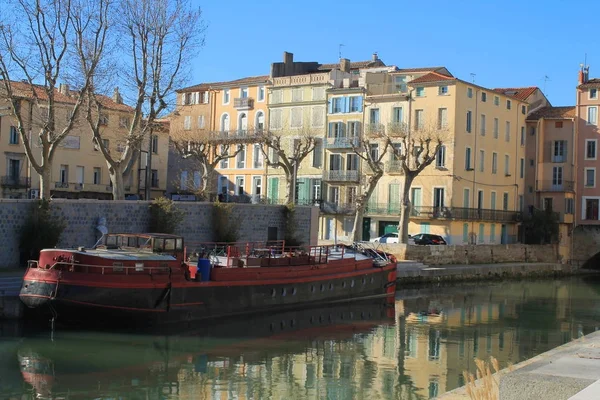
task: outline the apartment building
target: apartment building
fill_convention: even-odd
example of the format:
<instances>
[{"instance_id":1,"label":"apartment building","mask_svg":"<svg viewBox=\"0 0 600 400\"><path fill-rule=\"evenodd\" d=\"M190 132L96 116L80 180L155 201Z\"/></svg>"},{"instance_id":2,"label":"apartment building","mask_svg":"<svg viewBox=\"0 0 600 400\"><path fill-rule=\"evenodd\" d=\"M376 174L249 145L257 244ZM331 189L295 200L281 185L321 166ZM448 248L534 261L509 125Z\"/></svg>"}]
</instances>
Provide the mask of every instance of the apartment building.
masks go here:
<instances>
[{"instance_id":1,"label":"apartment building","mask_svg":"<svg viewBox=\"0 0 600 400\"><path fill-rule=\"evenodd\" d=\"M600 78L589 79L589 66L584 66L579 73L579 82L576 93L576 145L574 153L577 164L576 169L577 173L575 177L577 198L577 202L575 206L577 225L600 225L600 218L599 208L600 202L600 185L597 180L598 158L598 110L600 103L598 92L600 91Z\"/></svg>"},{"instance_id":2,"label":"apartment building","mask_svg":"<svg viewBox=\"0 0 600 400\"><path fill-rule=\"evenodd\" d=\"M81 198L112 199L112 189L107 164L102 154L92 142L92 135L86 120L82 117L77 120L70 134L62 141L55 154L51 174L52 183L51 194L53 198ZM0 162L0 185L2 197L17 198L35 198L39 196L40 178L30 165L27 158L14 120L6 116L0 119L0 146L5 162ZM103 108L101 118L103 140L108 146L111 153L117 154L125 149L125 139L134 110L124 103L117 88L112 97L100 96ZM30 85L22 82L13 82L13 90L21 99L21 109L30 109L24 120L35 136L36 128L47 115L47 110L44 106L44 92L39 87L34 87L42 101L41 107L37 107L33 101L33 93ZM165 186L159 185L161 175L166 183L166 160L168 156L165 146L161 146L161 142L167 143L168 137L166 132L156 134L153 139L157 168L151 172L155 175L153 191L155 196L164 193ZM56 90L55 99L57 106L56 120L58 129L62 129L65 124L75 102L74 92L66 84L62 84ZM136 162L133 172L125 182L125 194L131 196L139 193L139 162ZM39 156L39 148L34 142L33 147L34 156ZM162 158L165 162L159 163Z\"/></svg>"}]
</instances>

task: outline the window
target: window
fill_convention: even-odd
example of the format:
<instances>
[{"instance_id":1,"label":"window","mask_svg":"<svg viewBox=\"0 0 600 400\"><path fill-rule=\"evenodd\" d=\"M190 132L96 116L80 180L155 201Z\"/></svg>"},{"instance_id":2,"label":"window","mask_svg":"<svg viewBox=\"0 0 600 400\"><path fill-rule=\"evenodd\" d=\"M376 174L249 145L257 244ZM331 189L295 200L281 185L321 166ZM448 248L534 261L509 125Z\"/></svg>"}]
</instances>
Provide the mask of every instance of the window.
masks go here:
<instances>
[{"instance_id":1,"label":"window","mask_svg":"<svg viewBox=\"0 0 600 400\"><path fill-rule=\"evenodd\" d=\"M463 243L468 243L469 231L469 225L468 223L464 223L463 226Z\"/></svg>"},{"instance_id":2,"label":"window","mask_svg":"<svg viewBox=\"0 0 600 400\"><path fill-rule=\"evenodd\" d=\"M586 146L585 159L590 160L595 160L597 157L597 140L595 139L586 139Z\"/></svg>"},{"instance_id":3,"label":"window","mask_svg":"<svg viewBox=\"0 0 600 400\"><path fill-rule=\"evenodd\" d=\"M208 104L209 102L209 92L207 91L203 92L200 92L201 98L203 104Z\"/></svg>"},{"instance_id":4,"label":"window","mask_svg":"<svg viewBox=\"0 0 600 400\"><path fill-rule=\"evenodd\" d=\"M346 170L349 171L357 171L358 169L358 163L359 159L357 154L348 154L346 157ZM354 198L355 200L355 195Z\"/></svg>"},{"instance_id":5,"label":"window","mask_svg":"<svg viewBox=\"0 0 600 400\"><path fill-rule=\"evenodd\" d=\"M533 167L535 162L534 163L534 159L530 159L530 167Z\"/></svg>"},{"instance_id":6,"label":"window","mask_svg":"<svg viewBox=\"0 0 600 400\"><path fill-rule=\"evenodd\" d=\"M466 116L466 132L471 133L472 117L472 113L471 111L467 111Z\"/></svg>"},{"instance_id":7,"label":"window","mask_svg":"<svg viewBox=\"0 0 600 400\"><path fill-rule=\"evenodd\" d=\"M553 175L552 180L552 185L554 189L562 189L563 179L563 168L559 166L555 166L552 171Z\"/></svg>"},{"instance_id":8,"label":"window","mask_svg":"<svg viewBox=\"0 0 600 400\"><path fill-rule=\"evenodd\" d=\"M262 151L261 146L260 144L254 144L253 147L253 167L258 169L259 168L263 168L264 163L263 159L263 155Z\"/></svg>"},{"instance_id":9,"label":"window","mask_svg":"<svg viewBox=\"0 0 600 400\"><path fill-rule=\"evenodd\" d=\"M223 92L223 104L229 104L230 100L230 90L228 89L224 89Z\"/></svg>"},{"instance_id":10,"label":"window","mask_svg":"<svg viewBox=\"0 0 600 400\"><path fill-rule=\"evenodd\" d=\"M446 129L448 124L447 119L447 108L439 108L438 111L438 129L443 130L441 129Z\"/></svg>"},{"instance_id":11,"label":"window","mask_svg":"<svg viewBox=\"0 0 600 400\"><path fill-rule=\"evenodd\" d=\"M494 104L495 106L499 106L499 96L494 96Z\"/></svg>"},{"instance_id":12,"label":"window","mask_svg":"<svg viewBox=\"0 0 600 400\"><path fill-rule=\"evenodd\" d=\"M152 138L152 152L155 154L159 153L158 152L158 146L159 142L158 139L158 135L153 135Z\"/></svg>"},{"instance_id":13,"label":"window","mask_svg":"<svg viewBox=\"0 0 600 400\"><path fill-rule=\"evenodd\" d=\"M495 210L496 208L496 192L494 191L491 192L490 205L490 209Z\"/></svg>"},{"instance_id":14,"label":"window","mask_svg":"<svg viewBox=\"0 0 600 400\"><path fill-rule=\"evenodd\" d=\"M468 98L472 98L473 96L473 89L469 87L468 89L467 87L467 96Z\"/></svg>"},{"instance_id":15,"label":"window","mask_svg":"<svg viewBox=\"0 0 600 400\"><path fill-rule=\"evenodd\" d=\"M589 99L597 99L597 89L595 88L590 88L589 91Z\"/></svg>"},{"instance_id":16,"label":"window","mask_svg":"<svg viewBox=\"0 0 600 400\"><path fill-rule=\"evenodd\" d=\"M465 169L468 171L472 170L471 163L471 148L469 147L467 147L465 153Z\"/></svg>"},{"instance_id":17,"label":"window","mask_svg":"<svg viewBox=\"0 0 600 400\"><path fill-rule=\"evenodd\" d=\"M440 95L447 95L448 93L448 86L439 86L438 93Z\"/></svg>"},{"instance_id":18,"label":"window","mask_svg":"<svg viewBox=\"0 0 600 400\"><path fill-rule=\"evenodd\" d=\"M291 116L290 127L293 128L301 128L302 126L302 116L303 112L301 111L304 110L300 107L295 107L291 109Z\"/></svg>"},{"instance_id":19,"label":"window","mask_svg":"<svg viewBox=\"0 0 600 400\"><path fill-rule=\"evenodd\" d=\"M436 157L436 167L441 168L445 166L445 146L443 145L439 147ZM395 154L397 153L395 152L394 152Z\"/></svg>"},{"instance_id":20,"label":"window","mask_svg":"<svg viewBox=\"0 0 600 400\"><path fill-rule=\"evenodd\" d=\"M497 174L497 168L498 154L495 152L493 152L492 155L492 174Z\"/></svg>"},{"instance_id":21,"label":"window","mask_svg":"<svg viewBox=\"0 0 600 400\"><path fill-rule=\"evenodd\" d=\"M585 199L585 219L588 220L598 220L598 213L599 199Z\"/></svg>"},{"instance_id":22,"label":"window","mask_svg":"<svg viewBox=\"0 0 600 400\"><path fill-rule=\"evenodd\" d=\"M244 98L242 99L248 98L248 88L246 87L242 88L240 88L240 98Z\"/></svg>"},{"instance_id":23,"label":"window","mask_svg":"<svg viewBox=\"0 0 600 400\"><path fill-rule=\"evenodd\" d=\"M570 198L566 198L568 199L565 199L565 214L573 214L574 212L574 199Z\"/></svg>"},{"instance_id":24,"label":"window","mask_svg":"<svg viewBox=\"0 0 600 400\"><path fill-rule=\"evenodd\" d=\"M185 116L184 119L184 129L186 130L190 130L191 128L192 121L191 116Z\"/></svg>"},{"instance_id":25,"label":"window","mask_svg":"<svg viewBox=\"0 0 600 400\"><path fill-rule=\"evenodd\" d=\"M480 172L484 172L485 158L485 152L484 150L480 150L479 155L479 170Z\"/></svg>"},{"instance_id":26,"label":"window","mask_svg":"<svg viewBox=\"0 0 600 400\"><path fill-rule=\"evenodd\" d=\"M100 183L101 185L101 168L99 167L94 167L93 170L93 184L99 185Z\"/></svg>"},{"instance_id":27,"label":"window","mask_svg":"<svg viewBox=\"0 0 600 400\"><path fill-rule=\"evenodd\" d=\"M159 186L158 174L158 170L154 169L152 170L151 171L151 187L156 188Z\"/></svg>"},{"instance_id":28,"label":"window","mask_svg":"<svg viewBox=\"0 0 600 400\"><path fill-rule=\"evenodd\" d=\"M557 140L559 141L554 141L554 145L552 157L552 162L566 162L567 157L566 156L566 152L567 142L563 140Z\"/></svg>"},{"instance_id":29,"label":"window","mask_svg":"<svg viewBox=\"0 0 600 400\"><path fill-rule=\"evenodd\" d=\"M521 107L521 112L524 116L526 114L527 106L523 105Z\"/></svg>"},{"instance_id":30,"label":"window","mask_svg":"<svg viewBox=\"0 0 600 400\"><path fill-rule=\"evenodd\" d=\"M236 168L245 168L246 154L245 155L246 152L245 145L238 145L238 147L239 153L237 154L236 161Z\"/></svg>"},{"instance_id":31,"label":"window","mask_svg":"<svg viewBox=\"0 0 600 400\"><path fill-rule=\"evenodd\" d=\"M362 112L362 97L358 96L353 96L349 98L350 104L350 112Z\"/></svg>"},{"instance_id":32,"label":"window","mask_svg":"<svg viewBox=\"0 0 600 400\"><path fill-rule=\"evenodd\" d=\"M342 97L337 97L332 99L332 109L331 113L342 113L343 111L343 104L345 99Z\"/></svg>"},{"instance_id":33,"label":"window","mask_svg":"<svg viewBox=\"0 0 600 400\"><path fill-rule=\"evenodd\" d=\"M495 224L491 224L490 227L490 243L493 244L494 244L496 240L495 239Z\"/></svg>"},{"instance_id":34,"label":"window","mask_svg":"<svg viewBox=\"0 0 600 400\"><path fill-rule=\"evenodd\" d=\"M274 109L276 110L271 110L269 120L271 129L281 129L282 127L282 110L280 109Z\"/></svg>"},{"instance_id":35,"label":"window","mask_svg":"<svg viewBox=\"0 0 600 400\"><path fill-rule=\"evenodd\" d=\"M312 89L312 100L324 100L325 98L325 88L323 87L316 87Z\"/></svg>"},{"instance_id":36,"label":"window","mask_svg":"<svg viewBox=\"0 0 600 400\"><path fill-rule=\"evenodd\" d=\"M197 121L197 125L198 129L203 129L205 126L205 118L202 114L202 116L198 116Z\"/></svg>"},{"instance_id":37,"label":"window","mask_svg":"<svg viewBox=\"0 0 600 400\"><path fill-rule=\"evenodd\" d=\"M487 94L486 92L482 92L481 95L481 100L482 102L486 102L487 100Z\"/></svg>"},{"instance_id":38,"label":"window","mask_svg":"<svg viewBox=\"0 0 600 400\"><path fill-rule=\"evenodd\" d=\"M370 153L372 160L378 160L379 156L379 145L377 144L370 144Z\"/></svg>"},{"instance_id":39,"label":"window","mask_svg":"<svg viewBox=\"0 0 600 400\"><path fill-rule=\"evenodd\" d=\"M394 107L393 110L393 122L397 124L403 122L403 108L401 107Z\"/></svg>"},{"instance_id":40,"label":"window","mask_svg":"<svg viewBox=\"0 0 600 400\"><path fill-rule=\"evenodd\" d=\"M328 137L331 138L337 138L342 137L346 134L344 132L345 124L342 122L331 122L333 123L329 123L328 132Z\"/></svg>"},{"instance_id":41,"label":"window","mask_svg":"<svg viewBox=\"0 0 600 400\"><path fill-rule=\"evenodd\" d=\"M526 159L522 158L520 160L520 173L519 175L521 179L524 178L525 160Z\"/></svg>"},{"instance_id":42,"label":"window","mask_svg":"<svg viewBox=\"0 0 600 400\"><path fill-rule=\"evenodd\" d=\"M273 104L277 104L282 103L283 99L283 94L281 89L275 89L277 90L272 90L270 98L270 102Z\"/></svg>"},{"instance_id":43,"label":"window","mask_svg":"<svg viewBox=\"0 0 600 400\"><path fill-rule=\"evenodd\" d=\"M360 136L360 122L356 121L349 121L347 124L348 129L347 130L347 136L350 137L354 137L356 138Z\"/></svg>"},{"instance_id":44,"label":"window","mask_svg":"<svg viewBox=\"0 0 600 400\"><path fill-rule=\"evenodd\" d=\"M14 125L10 127L9 144L19 144L19 134L17 129Z\"/></svg>"},{"instance_id":45,"label":"window","mask_svg":"<svg viewBox=\"0 0 600 400\"><path fill-rule=\"evenodd\" d=\"M508 210L509 197L509 193L508 192L504 192L503 195L503 210L506 211Z\"/></svg>"},{"instance_id":46,"label":"window","mask_svg":"<svg viewBox=\"0 0 600 400\"><path fill-rule=\"evenodd\" d=\"M293 88L292 91L292 102L299 102L303 101L303 88L299 87L301 88Z\"/></svg>"},{"instance_id":47,"label":"window","mask_svg":"<svg viewBox=\"0 0 600 400\"><path fill-rule=\"evenodd\" d=\"M186 105L191 105L193 100L192 95L194 94L190 93L184 93L182 97L183 97L183 104Z\"/></svg>"},{"instance_id":48,"label":"window","mask_svg":"<svg viewBox=\"0 0 600 400\"><path fill-rule=\"evenodd\" d=\"M67 182L68 184L68 174L69 166L67 165L60 165L60 170L59 175L60 183L66 184Z\"/></svg>"},{"instance_id":49,"label":"window","mask_svg":"<svg viewBox=\"0 0 600 400\"><path fill-rule=\"evenodd\" d=\"M480 130L481 136L485 136L486 132L486 117L483 113L481 116L480 125Z\"/></svg>"},{"instance_id":50,"label":"window","mask_svg":"<svg viewBox=\"0 0 600 400\"><path fill-rule=\"evenodd\" d=\"M312 127L323 127L324 125L325 116L324 107L313 107L312 110Z\"/></svg>"},{"instance_id":51,"label":"window","mask_svg":"<svg viewBox=\"0 0 600 400\"><path fill-rule=\"evenodd\" d=\"M425 94L425 88L423 87L417 87L416 90L416 97L423 97Z\"/></svg>"},{"instance_id":52,"label":"window","mask_svg":"<svg viewBox=\"0 0 600 400\"><path fill-rule=\"evenodd\" d=\"M415 110L415 130L420 130L424 128L424 123L423 110Z\"/></svg>"},{"instance_id":53,"label":"window","mask_svg":"<svg viewBox=\"0 0 600 400\"><path fill-rule=\"evenodd\" d=\"M595 172L596 172L595 168L585 168L585 186L588 187L595 187Z\"/></svg>"},{"instance_id":54,"label":"window","mask_svg":"<svg viewBox=\"0 0 600 400\"><path fill-rule=\"evenodd\" d=\"M316 168L321 168L322 166L323 152L323 140L319 138L315 140L315 146L313 151L313 155L312 166Z\"/></svg>"},{"instance_id":55,"label":"window","mask_svg":"<svg viewBox=\"0 0 600 400\"><path fill-rule=\"evenodd\" d=\"M265 100L265 87L263 86L259 86L257 90L257 101L261 102Z\"/></svg>"},{"instance_id":56,"label":"window","mask_svg":"<svg viewBox=\"0 0 600 400\"><path fill-rule=\"evenodd\" d=\"M369 112L369 123L373 125L379 124L380 120L379 108L371 108Z\"/></svg>"},{"instance_id":57,"label":"window","mask_svg":"<svg viewBox=\"0 0 600 400\"><path fill-rule=\"evenodd\" d=\"M342 158L340 154L330 154L329 170L336 171L342 170Z\"/></svg>"},{"instance_id":58,"label":"window","mask_svg":"<svg viewBox=\"0 0 600 400\"><path fill-rule=\"evenodd\" d=\"M563 121L556 121L555 124L555 128L563 128Z\"/></svg>"},{"instance_id":59,"label":"window","mask_svg":"<svg viewBox=\"0 0 600 400\"><path fill-rule=\"evenodd\" d=\"M510 136L511 130L510 121L506 121L505 128L505 140L506 142L510 142Z\"/></svg>"},{"instance_id":60,"label":"window","mask_svg":"<svg viewBox=\"0 0 600 400\"><path fill-rule=\"evenodd\" d=\"M511 108L512 104L511 100L506 100L506 107L509 111Z\"/></svg>"},{"instance_id":61,"label":"window","mask_svg":"<svg viewBox=\"0 0 600 400\"><path fill-rule=\"evenodd\" d=\"M521 127L520 136L520 145L523 146L525 145L525 127L523 126Z\"/></svg>"},{"instance_id":62,"label":"window","mask_svg":"<svg viewBox=\"0 0 600 400\"><path fill-rule=\"evenodd\" d=\"M186 190L188 186L188 171L181 171L180 174L180 178L179 189L184 190Z\"/></svg>"},{"instance_id":63,"label":"window","mask_svg":"<svg viewBox=\"0 0 600 400\"><path fill-rule=\"evenodd\" d=\"M480 222L479 226L478 239L478 243L483 244L484 242L484 224L481 224Z\"/></svg>"},{"instance_id":64,"label":"window","mask_svg":"<svg viewBox=\"0 0 600 400\"><path fill-rule=\"evenodd\" d=\"M103 126L107 126L109 122L109 116L106 114L101 114L99 118L99 125Z\"/></svg>"},{"instance_id":65,"label":"window","mask_svg":"<svg viewBox=\"0 0 600 400\"><path fill-rule=\"evenodd\" d=\"M510 157L509 155L505 155L505 169L504 167L505 176L510 176Z\"/></svg>"},{"instance_id":66,"label":"window","mask_svg":"<svg viewBox=\"0 0 600 400\"><path fill-rule=\"evenodd\" d=\"M530 131L530 135L533 136L534 136L536 132L536 128L533 126L531 126ZM561 126L562 128L562 123Z\"/></svg>"},{"instance_id":67,"label":"window","mask_svg":"<svg viewBox=\"0 0 600 400\"><path fill-rule=\"evenodd\" d=\"M130 121L128 117L119 117L119 127L122 128L128 128L130 123Z\"/></svg>"},{"instance_id":68,"label":"window","mask_svg":"<svg viewBox=\"0 0 600 400\"><path fill-rule=\"evenodd\" d=\"M498 118L494 118L493 131L493 137L496 139L498 139L499 135L499 120Z\"/></svg>"},{"instance_id":69,"label":"window","mask_svg":"<svg viewBox=\"0 0 600 400\"><path fill-rule=\"evenodd\" d=\"M595 106L591 107L588 107L587 112L588 110L587 124L590 125L597 125L597 109L599 109Z\"/></svg>"}]
</instances>

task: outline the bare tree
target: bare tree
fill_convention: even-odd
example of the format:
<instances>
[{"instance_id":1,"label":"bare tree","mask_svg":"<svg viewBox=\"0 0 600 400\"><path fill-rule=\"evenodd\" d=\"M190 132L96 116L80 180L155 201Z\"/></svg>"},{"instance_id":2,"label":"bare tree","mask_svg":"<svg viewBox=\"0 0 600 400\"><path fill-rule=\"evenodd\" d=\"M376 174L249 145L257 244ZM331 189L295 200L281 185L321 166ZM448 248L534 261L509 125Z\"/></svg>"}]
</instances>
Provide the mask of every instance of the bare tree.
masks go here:
<instances>
[{"instance_id":1,"label":"bare tree","mask_svg":"<svg viewBox=\"0 0 600 400\"><path fill-rule=\"evenodd\" d=\"M27 157L31 165L40 176L42 198L50 198L52 164L56 149L71 131L84 104L84 95L89 89L103 53L108 24L107 19L111 0L18 0L3 5L0 23L0 96L9 102L10 115L14 118ZM85 48L85 73L76 90L71 92L66 85L59 87L59 80L66 81L73 73L68 57L81 48ZM40 149L39 156L34 150L34 146Z\"/></svg>"},{"instance_id":2,"label":"bare tree","mask_svg":"<svg viewBox=\"0 0 600 400\"><path fill-rule=\"evenodd\" d=\"M357 197L355 215L351 237L354 242L359 241L359 235L361 231L363 217L367 204L379 181L384 174L384 166L382 161L391 147L392 143L389 137L381 135L379 139L373 142L368 138L365 137L359 140L357 144L352 146L354 153L365 162L370 171L367 172L363 170L363 175L366 176L366 182L359 187L360 193ZM376 157L371 151L371 144L376 142L383 145Z\"/></svg>"},{"instance_id":3,"label":"bare tree","mask_svg":"<svg viewBox=\"0 0 600 400\"><path fill-rule=\"evenodd\" d=\"M297 173L303 160L312 152L315 150L317 139L316 133L309 129L303 128L299 129L286 129L275 131L265 131L261 133L261 142L265 144L260 148L269 167L281 168L286 180L286 204L293 203L295 198L295 187L294 182L297 177Z\"/></svg>"},{"instance_id":4,"label":"bare tree","mask_svg":"<svg viewBox=\"0 0 600 400\"><path fill-rule=\"evenodd\" d=\"M401 163L401 167L404 174L404 183L401 200L401 212L398 230L400 243L408 243L408 227L410 219L411 210L410 193L412 184L415 178L428 166L434 162L440 149L448 138L448 131L445 127L441 127L436 123L431 124L424 124L402 136L401 141L402 145L400 149L394 149L394 154Z\"/></svg>"},{"instance_id":5,"label":"bare tree","mask_svg":"<svg viewBox=\"0 0 600 400\"><path fill-rule=\"evenodd\" d=\"M204 43L203 39L204 26L201 19L201 11L193 7L190 0L120 0L116 15L115 40L128 49L121 59L124 82L132 82L133 99L132 103L133 113L128 125L128 131L124 138L124 150L113 155L105 146L102 135L101 123L103 106L100 98L90 91L87 97L88 111L86 117L92 132L94 142L102 153L108 164L114 199L124 199L124 181L132 171L142 140L156 128L156 121L169 107L169 101L174 95L174 88L182 85L187 71L192 65L187 59L193 51Z\"/></svg>"},{"instance_id":6,"label":"bare tree","mask_svg":"<svg viewBox=\"0 0 600 400\"><path fill-rule=\"evenodd\" d=\"M221 132L216 132L217 138L213 133L205 132L196 132L189 130L171 131L172 143L179 154L184 159L191 160L201 173L201 184L198 190L198 194L202 196L206 195L209 183L212 181L216 167L223 161L237 156L244 149L237 145L241 143L239 139L231 138Z\"/></svg>"}]
</instances>

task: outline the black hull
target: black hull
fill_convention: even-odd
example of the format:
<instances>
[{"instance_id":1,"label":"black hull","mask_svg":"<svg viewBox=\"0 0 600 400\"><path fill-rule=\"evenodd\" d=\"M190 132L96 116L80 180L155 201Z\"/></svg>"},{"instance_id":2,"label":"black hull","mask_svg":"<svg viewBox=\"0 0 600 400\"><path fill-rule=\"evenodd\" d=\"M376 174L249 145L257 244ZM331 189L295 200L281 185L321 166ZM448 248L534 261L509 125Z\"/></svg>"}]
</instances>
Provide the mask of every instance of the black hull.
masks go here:
<instances>
[{"instance_id":1,"label":"black hull","mask_svg":"<svg viewBox=\"0 0 600 400\"><path fill-rule=\"evenodd\" d=\"M158 324L175 323L260 313L293 310L314 306L321 306L374 297L393 297L394 292L388 283L390 269L374 268L351 277L346 276L317 281L301 281L259 285L166 287L151 288L105 287L87 286L74 284L25 280L20 299L38 314L46 318L56 317L57 322L63 324L79 324L103 326L110 325L144 327L150 327Z\"/></svg>"}]
</instances>

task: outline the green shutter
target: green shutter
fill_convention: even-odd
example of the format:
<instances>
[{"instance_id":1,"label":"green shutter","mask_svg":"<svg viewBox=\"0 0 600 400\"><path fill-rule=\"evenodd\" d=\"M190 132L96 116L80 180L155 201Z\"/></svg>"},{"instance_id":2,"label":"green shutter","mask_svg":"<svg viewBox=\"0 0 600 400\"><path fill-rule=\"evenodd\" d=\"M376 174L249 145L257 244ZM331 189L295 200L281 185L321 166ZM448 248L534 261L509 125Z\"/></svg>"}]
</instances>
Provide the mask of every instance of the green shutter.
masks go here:
<instances>
[{"instance_id":1,"label":"green shutter","mask_svg":"<svg viewBox=\"0 0 600 400\"><path fill-rule=\"evenodd\" d=\"M279 193L279 178L277 177L272 177L268 179L268 197L269 203L274 204L276 204L278 199Z\"/></svg>"},{"instance_id":2,"label":"green shutter","mask_svg":"<svg viewBox=\"0 0 600 400\"><path fill-rule=\"evenodd\" d=\"M309 178L297 178L297 192L298 194L297 201L299 205L304 205L309 203L310 199L310 185L311 183Z\"/></svg>"},{"instance_id":3,"label":"green shutter","mask_svg":"<svg viewBox=\"0 0 600 400\"><path fill-rule=\"evenodd\" d=\"M388 210L389 214L400 214L400 184L395 183L393 184L389 184L389 195Z\"/></svg>"},{"instance_id":4,"label":"green shutter","mask_svg":"<svg viewBox=\"0 0 600 400\"><path fill-rule=\"evenodd\" d=\"M469 225L468 223L464 223L463 226L463 243L468 243L469 233Z\"/></svg>"},{"instance_id":5,"label":"green shutter","mask_svg":"<svg viewBox=\"0 0 600 400\"><path fill-rule=\"evenodd\" d=\"M374 214L378 212L377 209L377 201L378 201L377 197L378 185L376 185L376 186L368 201L367 210L369 214Z\"/></svg>"}]
</instances>

